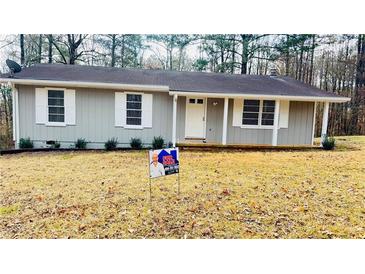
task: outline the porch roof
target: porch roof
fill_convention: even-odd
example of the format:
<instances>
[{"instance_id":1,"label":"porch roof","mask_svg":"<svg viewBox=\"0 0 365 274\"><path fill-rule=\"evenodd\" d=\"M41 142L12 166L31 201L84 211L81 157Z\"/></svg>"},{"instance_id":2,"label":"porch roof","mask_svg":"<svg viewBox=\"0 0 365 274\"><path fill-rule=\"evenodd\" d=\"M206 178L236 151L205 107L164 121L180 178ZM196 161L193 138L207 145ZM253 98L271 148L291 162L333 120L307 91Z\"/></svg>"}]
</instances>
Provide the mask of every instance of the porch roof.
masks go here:
<instances>
[{"instance_id":1,"label":"porch roof","mask_svg":"<svg viewBox=\"0 0 365 274\"><path fill-rule=\"evenodd\" d=\"M348 101L349 98L340 96L332 92L327 92L289 77L282 76L246 75L229 74L223 73L189 72L158 70L149 70L117 68L94 66L68 65L57 64L37 64L24 69L10 78L8 74L0 76L1 80L21 84L34 84L65 85L69 86L73 85L78 86L105 88L113 88L136 89L136 87L144 87L148 90L157 90L175 92L183 92L191 94L195 94L203 93L221 95L259 95L277 97L302 97L322 99L328 101Z\"/></svg>"}]
</instances>

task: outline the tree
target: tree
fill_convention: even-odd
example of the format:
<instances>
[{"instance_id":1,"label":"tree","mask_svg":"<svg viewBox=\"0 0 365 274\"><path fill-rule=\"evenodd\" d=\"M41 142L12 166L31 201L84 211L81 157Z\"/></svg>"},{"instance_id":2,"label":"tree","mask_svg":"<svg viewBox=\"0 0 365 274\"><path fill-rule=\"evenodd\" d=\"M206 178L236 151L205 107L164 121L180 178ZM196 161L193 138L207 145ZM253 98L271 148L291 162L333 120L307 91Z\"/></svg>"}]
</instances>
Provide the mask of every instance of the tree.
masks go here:
<instances>
[{"instance_id":1,"label":"tree","mask_svg":"<svg viewBox=\"0 0 365 274\"><path fill-rule=\"evenodd\" d=\"M352 114L350 134L360 134L359 123L359 117L362 112L363 116L365 113L364 109L365 97L365 34L359 34L357 44L357 59L356 68L355 85L354 94L352 100Z\"/></svg>"},{"instance_id":2,"label":"tree","mask_svg":"<svg viewBox=\"0 0 365 274\"><path fill-rule=\"evenodd\" d=\"M53 36L54 35L51 34L47 35L48 45L48 63L52 63L53 61Z\"/></svg>"},{"instance_id":3,"label":"tree","mask_svg":"<svg viewBox=\"0 0 365 274\"><path fill-rule=\"evenodd\" d=\"M65 64L69 64L73 65L76 61L80 60L83 55L86 54L86 51L80 51L80 47L85 39L86 39L88 35L78 34L67 34L66 37L63 35L59 35L56 39L52 39L52 42L54 46L57 50L61 59L60 62Z\"/></svg>"},{"instance_id":4,"label":"tree","mask_svg":"<svg viewBox=\"0 0 365 274\"><path fill-rule=\"evenodd\" d=\"M42 46L43 42L42 38L42 34L39 35L38 46L38 63L41 63L42 59Z\"/></svg>"},{"instance_id":5,"label":"tree","mask_svg":"<svg viewBox=\"0 0 365 274\"><path fill-rule=\"evenodd\" d=\"M21 65L24 65L25 63L25 56L24 41L24 34L20 34L20 61Z\"/></svg>"},{"instance_id":6,"label":"tree","mask_svg":"<svg viewBox=\"0 0 365 274\"><path fill-rule=\"evenodd\" d=\"M10 87L6 85L0 85L0 96L1 94L0 101L0 148L7 148L11 146L12 134L12 92Z\"/></svg>"},{"instance_id":7,"label":"tree","mask_svg":"<svg viewBox=\"0 0 365 274\"><path fill-rule=\"evenodd\" d=\"M167 34L168 35L148 35L147 38L148 41L158 45L158 47L162 47L166 53L164 58L162 58L158 48L153 50L151 46L150 49L154 52L155 56L159 59L164 69L168 69L171 70L175 69L177 70L181 70L183 63L184 50L193 41L198 39L199 35L184 35L186 34L178 35L174 35L176 34L171 35ZM174 54L176 50L178 52L176 62L174 62Z\"/></svg>"}]
</instances>

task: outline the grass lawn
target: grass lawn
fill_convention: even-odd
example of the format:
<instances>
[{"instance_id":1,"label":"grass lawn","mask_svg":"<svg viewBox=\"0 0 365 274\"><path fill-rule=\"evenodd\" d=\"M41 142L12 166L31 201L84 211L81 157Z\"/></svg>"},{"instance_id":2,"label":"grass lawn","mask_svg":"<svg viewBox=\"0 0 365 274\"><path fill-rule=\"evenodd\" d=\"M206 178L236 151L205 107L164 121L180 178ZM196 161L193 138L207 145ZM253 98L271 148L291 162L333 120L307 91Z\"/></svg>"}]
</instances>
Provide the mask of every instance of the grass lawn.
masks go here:
<instances>
[{"instance_id":1,"label":"grass lawn","mask_svg":"<svg viewBox=\"0 0 365 274\"><path fill-rule=\"evenodd\" d=\"M221 151L217 152L181 151L181 196L177 197L177 184L175 175L152 181L153 200L151 206L148 199L147 152L75 152L29 153L0 156L0 238L365 238L365 136L359 137L338 137L338 148L334 151L311 150L301 151Z\"/></svg>"}]
</instances>

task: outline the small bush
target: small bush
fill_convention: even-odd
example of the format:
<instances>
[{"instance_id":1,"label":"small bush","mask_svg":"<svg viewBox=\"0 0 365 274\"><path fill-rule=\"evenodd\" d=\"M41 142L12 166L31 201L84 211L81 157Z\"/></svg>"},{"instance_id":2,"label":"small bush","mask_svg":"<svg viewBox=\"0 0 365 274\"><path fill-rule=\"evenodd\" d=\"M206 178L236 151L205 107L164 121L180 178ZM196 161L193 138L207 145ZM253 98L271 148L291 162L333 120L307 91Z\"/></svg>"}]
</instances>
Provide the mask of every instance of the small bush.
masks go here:
<instances>
[{"instance_id":1,"label":"small bush","mask_svg":"<svg viewBox=\"0 0 365 274\"><path fill-rule=\"evenodd\" d=\"M31 141L29 137L27 138L20 138L19 143L19 147L22 148L33 148L33 141Z\"/></svg>"},{"instance_id":2,"label":"small bush","mask_svg":"<svg viewBox=\"0 0 365 274\"><path fill-rule=\"evenodd\" d=\"M117 138L110 138L112 139L108 139L106 143L105 141L105 145L104 145L106 150L112 150L116 148L117 146Z\"/></svg>"},{"instance_id":3,"label":"small bush","mask_svg":"<svg viewBox=\"0 0 365 274\"><path fill-rule=\"evenodd\" d=\"M75 148L80 149L85 149L87 145L87 143L85 139L83 138L79 138L75 143Z\"/></svg>"},{"instance_id":4,"label":"small bush","mask_svg":"<svg viewBox=\"0 0 365 274\"><path fill-rule=\"evenodd\" d=\"M57 148L56 149L60 148L61 144L59 143L61 142L55 141L53 145L53 148Z\"/></svg>"},{"instance_id":5,"label":"small bush","mask_svg":"<svg viewBox=\"0 0 365 274\"><path fill-rule=\"evenodd\" d=\"M141 149L142 147L142 142L140 138L131 138L130 141L130 146L134 149Z\"/></svg>"},{"instance_id":6,"label":"small bush","mask_svg":"<svg viewBox=\"0 0 365 274\"><path fill-rule=\"evenodd\" d=\"M173 143L170 141L167 146L169 148L173 148Z\"/></svg>"},{"instance_id":7,"label":"small bush","mask_svg":"<svg viewBox=\"0 0 365 274\"><path fill-rule=\"evenodd\" d=\"M156 137L154 137L152 143L153 150L154 149L162 149L164 145L164 139L160 136Z\"/></svg>"},{"instance_id":8,"label":"small bush","mask_svg":"<svg viewBox=\"0 0 365 274\"><path fill-rule=\"evenodd\" d=\"M322 146L324 150L333 150L335 147L335 139L332 137L327 137L327 135L322 143Z\"/></svg>"}]
</instances>

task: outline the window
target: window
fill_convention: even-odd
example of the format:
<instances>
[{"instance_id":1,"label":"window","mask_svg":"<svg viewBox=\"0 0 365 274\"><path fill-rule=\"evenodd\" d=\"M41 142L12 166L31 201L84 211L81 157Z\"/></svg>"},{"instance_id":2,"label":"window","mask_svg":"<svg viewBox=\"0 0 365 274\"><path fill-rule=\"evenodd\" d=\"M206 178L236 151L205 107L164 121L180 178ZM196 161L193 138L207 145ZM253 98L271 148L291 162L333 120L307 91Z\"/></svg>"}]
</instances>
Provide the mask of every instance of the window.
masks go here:
<instances>
[{"instance_id":1,"label":"window","mask_svg":"<svg viewBox=\"0 0 365 274\"><path fill-rule=\"evenodd\" d=\"M242 125L258 125L259 119L260 104L260 100L244 100L243 111Z\"/></svg>"},{"instance_id":2,"label":"window","mask_svg":"<svg viewBox=\"0 0 365 274\"><path fill-rule=\"evenodd\" d=\"M261 121L261 125L272 126L274 125L274 121L275 105L275 101L271 100L264 100L263 103L262 116Z\"/></svg>"},{"instance_id":3,"label":"window","mask_svg":"<svg viewBox=\"0 0 365 274\"><path fill-rule=\"evenodd\" d=\"M204 99L201 99L189 98L189 104L204 104Z\"/></svg>"},{"instance_id":4,"label":"window","mask_svg":"<svg viewBox=\"0 0 365 274\"><path fill-rule=\"evenodd\" d=\"M129 125L142 125L142 95L140 94L127 94L126 101L126 110L127 108L126 115L126 124Z\"/></svg>"},{"instance_id":5,"label":"window","mask_svg":"<svg viewBox=\"0 0 365 274\"><path fill-rule=\"evenodd\" d=\"M62 90L48 90L48 122L64 123L65 121L65 116L64 97L64 91Z\"/></svg>"},{"instance_id":6,"label":"window","mask_svg":"<svg viewBox=\"0 0 365 274\"><path fill-rule=\"evenodd\" d=\"M275 100L244 100L243 104L243 108L242 125L247 126L273 126L274 124L275 104Z\"/></svg>"}]
</instances>

